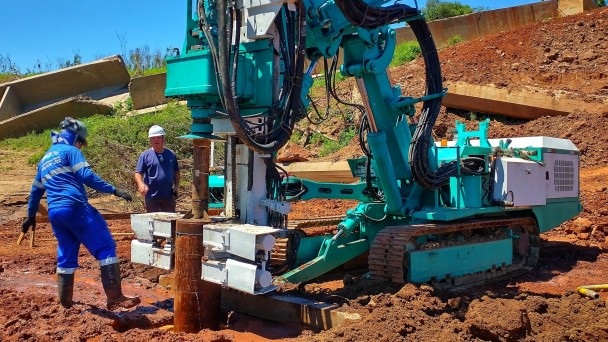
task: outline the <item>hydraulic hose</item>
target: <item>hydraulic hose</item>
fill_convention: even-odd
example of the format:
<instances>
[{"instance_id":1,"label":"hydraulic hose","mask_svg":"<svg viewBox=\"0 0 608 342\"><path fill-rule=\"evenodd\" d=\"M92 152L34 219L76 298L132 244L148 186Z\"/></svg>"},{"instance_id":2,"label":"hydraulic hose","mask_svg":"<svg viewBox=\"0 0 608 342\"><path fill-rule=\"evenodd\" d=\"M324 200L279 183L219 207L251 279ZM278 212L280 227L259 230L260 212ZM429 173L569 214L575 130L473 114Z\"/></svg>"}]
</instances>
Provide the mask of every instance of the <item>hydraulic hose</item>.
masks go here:
<instances>
[{"instance_id":1,"label":"hydraulic hose","mask_svg":"<svg viewBox=\"0 0 608 342\"><path fill-rule=\"evenodd\" d=\"M296 17L298 24L297 33L293 32L298 38L295 51L291 56L281 56L286 60L292 58L296 63L288 63L291 67L287 69L291 74L285 78L285 82L290 82L289 87L284 87L283 92L273 111L284 111L275 122L271 122L269 127L273 133L267 136L262 135L258 136L249 126L248 122L241 116L237 103L235 91L234 78L230 77L230 48L232 44L232 31L228 28L233 26L225 21L230 10L225 1L217 1L218 21L218 47L217 70L220 81L220 87L224 105L232 125L239 139L252 150L259 153L273 153L286 144L290 137L300 109L301 103L302 76L304 71L305 45L305 23L303 15L303 6L300 1ZM235 49L239 44L239 37L235 37Z\"/></svg>"},{"instance_id":2,"label":"hydraulic hose","mask_svg":"<svg viewBox=\"0 0 608 342\"><path fill-rule=\"evenodd\" d=\"M600 295L596 292L608 289L608 284L599 284L597 285L590 285L580 286L576 289L578 293L587 297L594 299L599 299Z\"/></svg>"},{"instance_id":3,"label":"hydraulic hose","mask_svg":"<svg viewBox=\"0 0 608 342\"><path fill-rule=\"evenodd\" d=\"M373 29L390 24L407 17L418 16L418 10L409 6L401 4L395 4L384 7L376 7L367 5L366 3L360 0L334 0L335 3L349 21L353 25L367 29Z\"/></svg>"},{"instance_id":4,"label":"hydraulic hose","mask_svg":"<svg viewBox=\"0 0 608 342\"><path fill-rule=\"evenodd\" d=\"M335 0L336 4L344 14L351 24L369 29L376 28L400 20L411 18L408 22L419 43L426 69L426 94L437 94L443 92L441 69L437 50L427 23L421 18L413 19L420 14L417 9L403 4L395 4L384 7L373 7L360 0ZM436 170L432 170L429 161L429 151L432 141L432 130L441 107L442 98L438 97L424 102L418 124L412 138L408 155L414 181L427 189L436 189L444 184L457 172L458 166L455 162L442 165ZM476 161L467 161L463 160L462 167L464 173L470 173L474 174L478 172L478 166Z\"/></svg>"}]
</instances>

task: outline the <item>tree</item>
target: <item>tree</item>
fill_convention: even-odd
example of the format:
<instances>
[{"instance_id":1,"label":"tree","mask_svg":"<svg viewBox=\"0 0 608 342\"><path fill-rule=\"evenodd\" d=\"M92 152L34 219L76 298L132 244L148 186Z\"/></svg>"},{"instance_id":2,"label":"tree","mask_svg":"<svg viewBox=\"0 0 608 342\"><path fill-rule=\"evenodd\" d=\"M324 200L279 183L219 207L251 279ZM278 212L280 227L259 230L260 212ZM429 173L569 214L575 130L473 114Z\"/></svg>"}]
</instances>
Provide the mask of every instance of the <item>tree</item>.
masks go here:
<instances>
[{"instance_id":1,"label":"tree","mask_svg":"<svg viewBox=\"0 0 608 342\"><path fill-rule=\"evenodd\" d=\"M602 7L606 6L606 0L594 0L595 3L597 7Z\"/></svg>"},{"instance_id":2,"label":"tree","mask_svg":"<svg viewBox=\"0 0 608 342\"><path fill-rule=\"evenodd\" d=\"M426 20L429 21L446 18L462 15L469 14L475 12L471 6L461 4L460 2L444 2L440 0L428 0L426 7L422 11L425 16Z\"/></svg>"}]
</instances>

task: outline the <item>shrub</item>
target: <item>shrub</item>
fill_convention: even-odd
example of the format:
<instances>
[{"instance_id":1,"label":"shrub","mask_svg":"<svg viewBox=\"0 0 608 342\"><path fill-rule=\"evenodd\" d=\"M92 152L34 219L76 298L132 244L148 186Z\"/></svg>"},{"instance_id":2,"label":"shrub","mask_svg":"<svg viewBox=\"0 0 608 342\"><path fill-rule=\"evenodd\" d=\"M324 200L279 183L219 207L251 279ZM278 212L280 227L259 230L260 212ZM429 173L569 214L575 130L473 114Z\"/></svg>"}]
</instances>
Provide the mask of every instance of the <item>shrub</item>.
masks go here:
<instances>
[{"instance_id":1,"label":"shrub","mask_svg":"<svg viewBox=\"0 0 608 342\"><path fill-rule=\"evenodd\" d=\"M451 46L460 43L464 41L464 38L460 35L454 35L448 39L448 46Z\"/></svg>"},{"instance_id":2,"label":"shrub","mask_svg":"<svg viewBox=\"0 0 608 342\"><path fill-rule=\"evenodd\" d=\"M470 6L461 4L460 2L445 2L438 0L428 0L426 6L422 11L427 21L435 20L473 13L474 9Z\"/></svg>"},{"instance_id":3,"label":"shrub","mask_svg":"<svg viewBox=\"0 0 608 342\"><path fill-rule=\"evenodd\" d=\"M421 55L421 49L419 43L416 41L409 41L404 43L403 43L396 46L394 55L392 60L390 66L397 66L402 65L413 60Z\"/></svg>"}]
</instances>

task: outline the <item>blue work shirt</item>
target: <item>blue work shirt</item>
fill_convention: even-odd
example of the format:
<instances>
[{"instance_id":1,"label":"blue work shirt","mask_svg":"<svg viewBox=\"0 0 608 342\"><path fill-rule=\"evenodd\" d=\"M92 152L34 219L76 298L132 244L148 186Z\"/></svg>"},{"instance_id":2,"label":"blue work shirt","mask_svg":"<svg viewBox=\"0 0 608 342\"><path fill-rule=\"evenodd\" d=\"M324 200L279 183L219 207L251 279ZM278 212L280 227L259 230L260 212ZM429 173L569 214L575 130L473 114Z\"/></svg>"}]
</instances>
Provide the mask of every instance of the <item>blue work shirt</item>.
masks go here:
<instances>
[{"instance_id":1,"label":"blue work shirt","mask_svg":"<svg viewBox=\"0 0 608 342\"><path fill-rule=\"evenodd\" d=\"M101 192L108 193L114 193L115 187L105 181L92 171L82 152L71 144L75 139L75 133L65 130L58 134L54 132L52 134L53 144L47 151L40 161L38 167L34 182L31 189L28 204L28 217L34 217L38 209L40 200L46 190L48 208L68 207L89 203L84 185Z\"/></svg>"},{"instance_id":2,"label":"blue work shirt","mask_svg":"<svg viewBox=\"0 0 608 342\"><path fill-rule=\"evenodd\" d=\"M149 187L145 198L158 199L165 199L173 196L173 185L175 174L180 169L177 160L176 155L172 150L165 148L162 153L157 153L151 148L142 153L139 158L136 168L136 172L143 175L143 181Z\"/></svg>"}]
</instances>

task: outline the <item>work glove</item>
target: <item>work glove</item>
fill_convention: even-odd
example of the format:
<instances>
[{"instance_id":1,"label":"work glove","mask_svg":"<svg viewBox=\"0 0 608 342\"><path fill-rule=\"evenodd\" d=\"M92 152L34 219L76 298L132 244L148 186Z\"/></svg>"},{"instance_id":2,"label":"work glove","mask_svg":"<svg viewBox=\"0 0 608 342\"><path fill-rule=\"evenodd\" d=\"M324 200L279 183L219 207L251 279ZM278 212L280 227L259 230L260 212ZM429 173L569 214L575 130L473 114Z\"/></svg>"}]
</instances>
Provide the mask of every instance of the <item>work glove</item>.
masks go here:
<instances>
[{"instance_id":1,"label":"work glove","mask_svg":"<svg viewBox=\"0 0 608 342\"><path fill-rule=\"evenodd\" d=\"M132 200L132 196L129 193L124 190L116 188L114 192L114 195L122 198L129 202L133 201Z\"/></svg>"},{"instance_id":2,"label":"work glove","mask_svg":"<svg viewBox=\"0 0 608 342\"><path fill-rule=\"evenodd\" d=\"M23 222L21 228L22 233L26 234L31 227L33 231L34 230L36 225L36 221L34 216L30 217L27 217Z\"/></svg>"}]
</instances>

